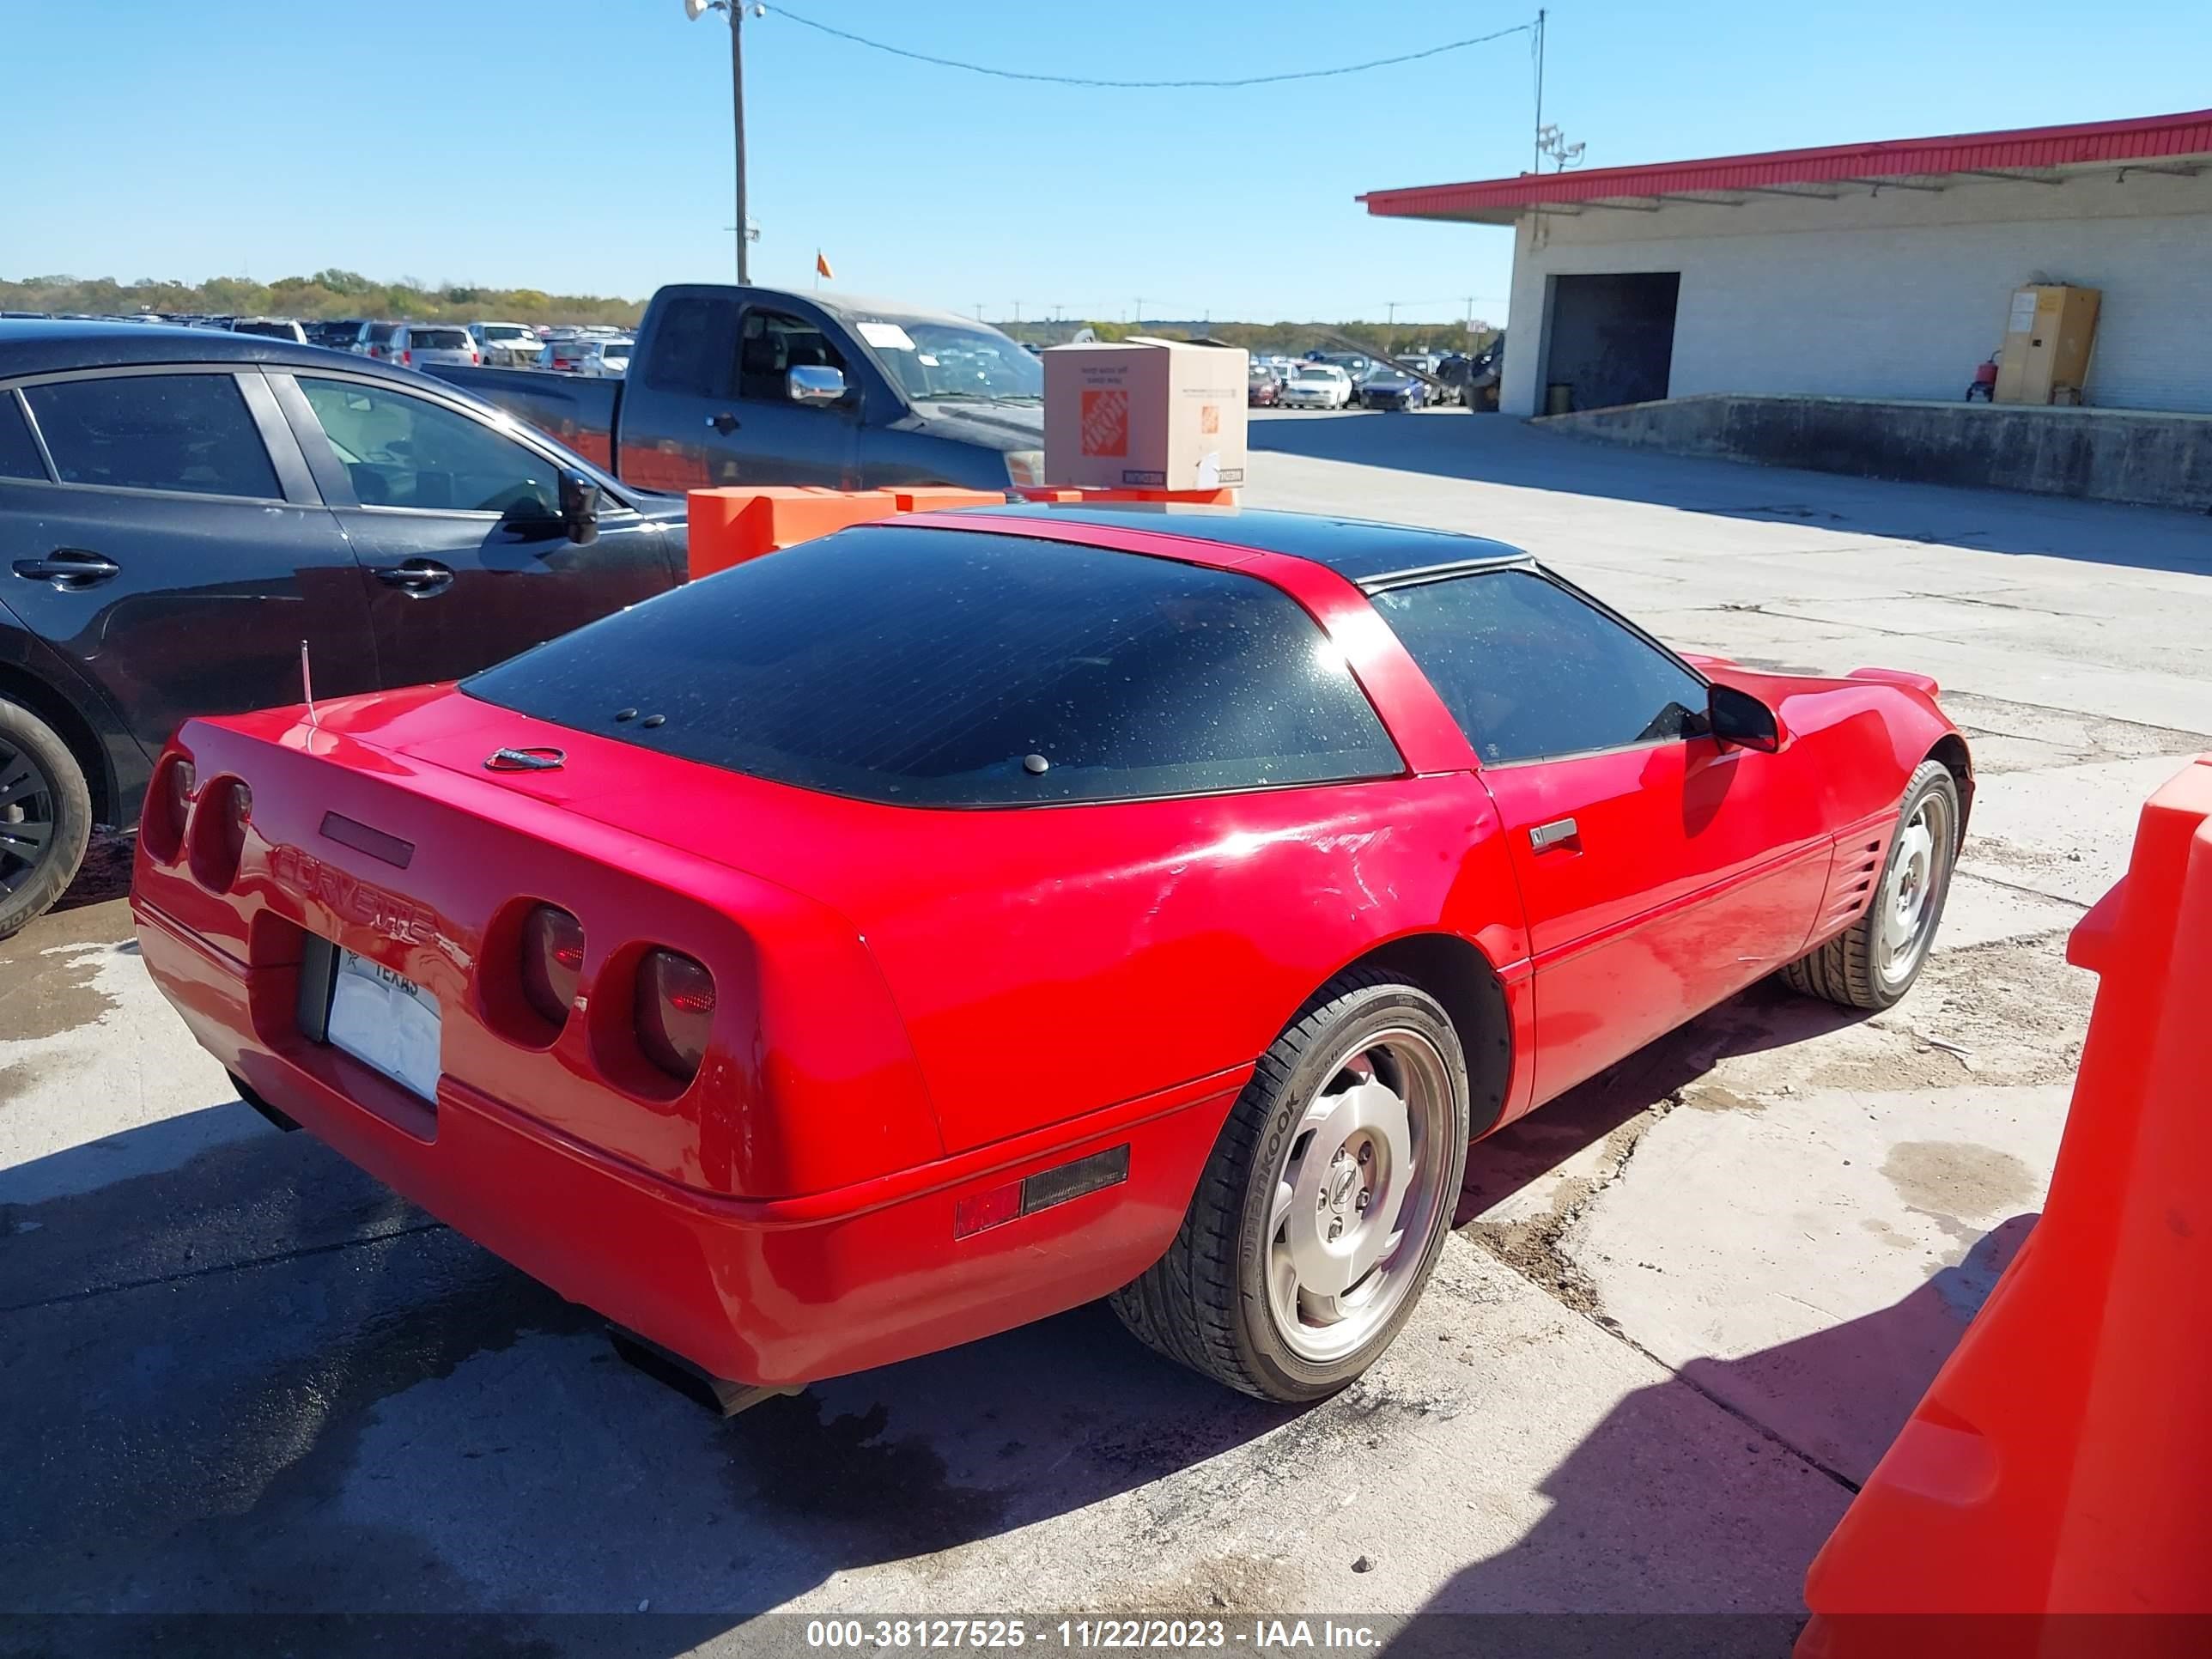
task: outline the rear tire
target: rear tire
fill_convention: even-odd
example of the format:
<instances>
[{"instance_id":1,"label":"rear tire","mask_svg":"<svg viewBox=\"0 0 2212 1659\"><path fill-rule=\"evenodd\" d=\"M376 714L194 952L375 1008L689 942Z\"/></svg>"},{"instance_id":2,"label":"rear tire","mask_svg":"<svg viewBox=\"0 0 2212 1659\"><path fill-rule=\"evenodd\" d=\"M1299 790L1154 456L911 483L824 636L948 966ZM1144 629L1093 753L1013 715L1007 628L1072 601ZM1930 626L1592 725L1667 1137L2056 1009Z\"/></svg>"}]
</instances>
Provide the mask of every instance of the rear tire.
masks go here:
<instances>
[{"instance_id":1,"label":"rear tire","mask_svg":"<svg viewBox=\"0 0 2212 1659\"><path fill-rule=\"evenodd\" d=\"M1131 1333L1164 1355L1237 1390L1267 1400L1299 1404L1329 1396L1358 1376L1384 1352L1413 1310L1450 1227L1470 1136L1468 1093L1462 1049L1448 1015L1427 993L1375 969L1350 969L1322 988L1263 1055L1226 1119L1175 1240L1159 1262L1110 1300Z\"/></svg>"},{"instance_id":2,"label":"rear tire","mask_svg":"<svg viewBox=\"0 0 2212 1659\"><path fill-rule=\"evenodd\" d=\"M1962 836L1957 781L1941 762L1929 760L1917 767L1908 783L1883 871L1866 911L1850 927L1782 970L1791 988L1844 1006L1869 1011L1886 1010L1901 1000L1916 982L1931 952Z\"/></svg>"},{"instance_id":3,"label":"rear tire","mask_svg":"<svg viewBox=\"0 0 2212 1659\"><path fill-rule=\"evenodd\" d=\"M89 787L80 765L64 741L43 720L21 705L0 699L0 939L11 934L46 910L69 886L80 868L89 842L93 814Z\"/></svg>"}]
</instances>

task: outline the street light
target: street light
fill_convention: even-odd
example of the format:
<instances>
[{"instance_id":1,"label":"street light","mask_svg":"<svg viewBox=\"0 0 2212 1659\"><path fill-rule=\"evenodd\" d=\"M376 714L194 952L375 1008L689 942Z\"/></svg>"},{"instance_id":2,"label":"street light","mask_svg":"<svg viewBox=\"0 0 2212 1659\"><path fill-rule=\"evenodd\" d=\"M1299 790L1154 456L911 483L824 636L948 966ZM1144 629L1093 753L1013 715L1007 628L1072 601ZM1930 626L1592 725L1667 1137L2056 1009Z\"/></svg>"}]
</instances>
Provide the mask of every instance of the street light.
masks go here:
<instances>
[{"instance_id":1,"label":"street light","mask_svg":"<svg viewBox=\"0 0 2212 1659\"><path fill-rule=\"evenodd\" d=\"M684 12L689 20L697 21L709 10L724 12L727 16L731 31L735 182L737 280L739 286L749 285L749 242L758 235L750 225L746 212L746 173L743 95L742 21L746 7L744 0L683 0ZM765 5L755 3L750 8L756 19L765 15Z\"/></svg>"}]
</instances>

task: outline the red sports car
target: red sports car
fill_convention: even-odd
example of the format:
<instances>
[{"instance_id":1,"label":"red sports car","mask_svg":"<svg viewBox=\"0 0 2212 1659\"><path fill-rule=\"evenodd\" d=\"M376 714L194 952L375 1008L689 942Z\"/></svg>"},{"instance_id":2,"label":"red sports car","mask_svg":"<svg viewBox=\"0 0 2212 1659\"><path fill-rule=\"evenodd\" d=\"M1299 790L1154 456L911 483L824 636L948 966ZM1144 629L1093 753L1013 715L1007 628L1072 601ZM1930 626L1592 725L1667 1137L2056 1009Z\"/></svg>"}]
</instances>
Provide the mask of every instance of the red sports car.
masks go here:
<instances>
[{"instance_id":1,"label":"red sports car","mask_svg":"<svg viewBox=\"0 0 2212 1659\"><path fill-rule=\"evenodd\" d=\"M297 1124L528 1273L722 1380L781 1389L965 1341L1106 1295L1146 1343L1231 1386L1281 1401L1321 1397L1372 1363L1407 1317L1448 1231L1469 1144L1766 974L1860 1008L1902 996L1925 962L1972 797L1968 752L1921 676L1869 669L1839 680L1781 677L1677 654L1510 546L1421 529L1235 510L1020 507L902 518L779 552L610 617L462 682L187 724L161 758L137 848L133 908L149 969L251 1103Z\"/></svg>"}]
</instances>

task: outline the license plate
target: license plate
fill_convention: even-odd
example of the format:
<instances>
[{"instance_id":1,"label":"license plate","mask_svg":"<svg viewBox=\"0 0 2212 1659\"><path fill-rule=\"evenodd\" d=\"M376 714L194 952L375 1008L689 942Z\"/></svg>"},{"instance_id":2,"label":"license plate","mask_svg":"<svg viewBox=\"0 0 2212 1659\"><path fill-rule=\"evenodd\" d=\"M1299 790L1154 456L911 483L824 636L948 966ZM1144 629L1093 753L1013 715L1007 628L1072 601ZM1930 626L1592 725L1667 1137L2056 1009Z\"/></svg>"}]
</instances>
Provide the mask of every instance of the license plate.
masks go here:
<instances>
[{"instance_id":1,"label":"license plate","mask_svg":"<svg viewBox=\"0 0 2212 1659\"><path fill-rule=\"evenodd\" d=\"M421 987L350 950L337 950L325 1034L326 1042L433 1103L441 1066L441 1013L436 1001Z\"/></svg>"}]
</instances>

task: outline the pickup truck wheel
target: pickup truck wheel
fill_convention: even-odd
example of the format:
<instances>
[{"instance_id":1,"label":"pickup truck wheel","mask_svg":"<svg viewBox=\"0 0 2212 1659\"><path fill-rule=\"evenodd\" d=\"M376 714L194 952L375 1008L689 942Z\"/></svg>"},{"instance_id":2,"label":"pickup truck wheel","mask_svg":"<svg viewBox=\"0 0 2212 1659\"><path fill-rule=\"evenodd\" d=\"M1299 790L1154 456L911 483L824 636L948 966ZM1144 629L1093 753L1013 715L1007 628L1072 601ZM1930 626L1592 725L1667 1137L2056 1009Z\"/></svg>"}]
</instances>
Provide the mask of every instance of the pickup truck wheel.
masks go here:
<instances>
[{"instance_id":1,"label":"pickup truck wheel","mask_svg":"<svg viewBox=\"0 0 2212 1659\"><path fill-rule=\"evenodd\" d=\"M1867 910L1850 928L1783 969L1784 980L1795 989L1849 1007L1877 1012L1894 1005L1909 991L1924 967L1941 919L1960 843L1961 819L1956 781L1942 762L1923 761L1910 779L1882 874Z\"/></svg>"},{"instance_id":2,"label":"pickup truck wheel","mask_svg":"<svg viewBox=\"0 0 2212 1659\"><path fill-rule=\"evenodd\" d=\"M89 789L78 763L64 740L38 716L20 704L0 699L0 938L11 934L48 908L74 879L88 844L93 817Z\"/></svg>"},{"instance_id":3,"label":"pickup truck wheel","mask_svg":"<svg viewBox=\"0 0 2212 1659\"><path fill-rule=\"evenodd\" d=\"M1325 986L1263 1055L1228 1116L1174 1242L1160 1261L1112 1298L1115 1311L1134 1334L1163 1354L1243 1392L1277 1402L1310 1402L1338 1391L1373 1364L1411 1315L1448 1233L1470 1136L1468 1094L1462 1050L1449 1017L1427 993L1373 969L1352 969Z\"/></svg>"}]
</instances>

